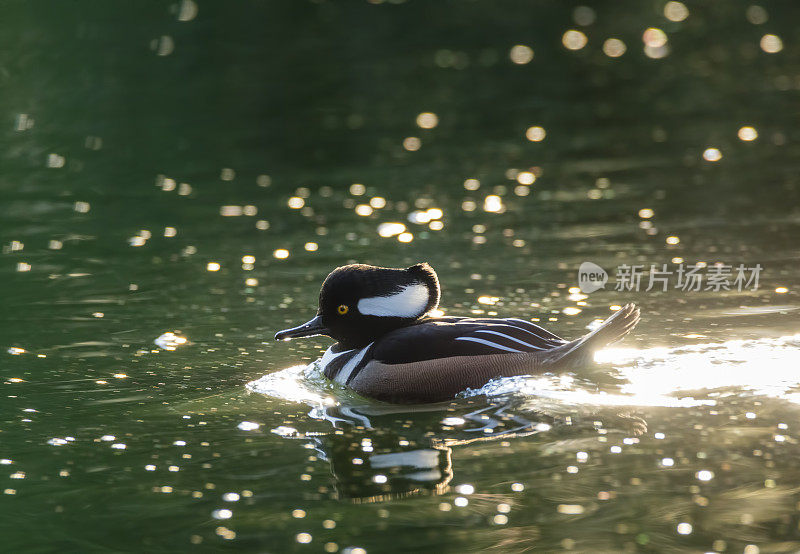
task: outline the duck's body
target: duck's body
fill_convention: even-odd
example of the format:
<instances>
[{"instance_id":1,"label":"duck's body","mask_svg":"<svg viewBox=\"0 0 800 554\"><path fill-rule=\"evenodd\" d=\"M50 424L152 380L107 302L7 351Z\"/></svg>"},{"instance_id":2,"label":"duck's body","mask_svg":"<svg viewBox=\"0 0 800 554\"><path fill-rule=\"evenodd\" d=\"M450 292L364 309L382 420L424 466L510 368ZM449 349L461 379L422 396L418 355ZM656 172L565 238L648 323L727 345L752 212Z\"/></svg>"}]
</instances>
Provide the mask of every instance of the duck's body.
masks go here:
<instances>
[{"instance_id":1,"label":"duck's body","mask_svg":"<svg viewBox=\"0 0 800 554\"><path fill-rule=\"evenodd\" d=\"M451 399L460 391L481 387L493 378L576 369L590 362L596 350L621 338L639 321L639 310L630 304L613 315L594 331L577 340L569 342L530 322L520 319L443 317L438 319L424 316L438 305L439 293L438 279L427 263L400 270L359 265L337 268L326 280L320 295L320 307L317 317L302 326L277 333L276 339L325 334L340 340L327 350L319 362L326 377L367 397L394 403L434 402Z\"/></svg>"}]
</instances>

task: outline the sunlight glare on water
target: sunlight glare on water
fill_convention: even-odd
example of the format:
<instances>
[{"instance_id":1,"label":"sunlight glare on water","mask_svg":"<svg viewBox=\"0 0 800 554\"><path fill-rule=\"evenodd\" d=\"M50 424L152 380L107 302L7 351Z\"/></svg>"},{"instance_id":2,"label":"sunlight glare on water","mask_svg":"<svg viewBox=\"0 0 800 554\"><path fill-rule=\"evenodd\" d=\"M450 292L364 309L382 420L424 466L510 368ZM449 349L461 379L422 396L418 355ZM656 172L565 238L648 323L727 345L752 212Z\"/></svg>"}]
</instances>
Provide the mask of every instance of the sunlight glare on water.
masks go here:
<instances>
[{"instance_id":1,"label":"sunlight glare on water","mask_svg":"<svg viewBox=\"0 0 800 554\"><path fill-rule=\"evenodd\" d=\"M673 348L663 347L642 349L616 348L601 350L595 357L598 362L612 364L629 383L622 385L621 390L637 398L646 397L656 391L660 394L671 394L689 391L712 391L745 390L754 394L786 399L796 402L800 399L800 393L795 391L800 385L800 334L775 338L750 340L731 340L717 343L699 344Z\"/></svg>"}]
</instances>

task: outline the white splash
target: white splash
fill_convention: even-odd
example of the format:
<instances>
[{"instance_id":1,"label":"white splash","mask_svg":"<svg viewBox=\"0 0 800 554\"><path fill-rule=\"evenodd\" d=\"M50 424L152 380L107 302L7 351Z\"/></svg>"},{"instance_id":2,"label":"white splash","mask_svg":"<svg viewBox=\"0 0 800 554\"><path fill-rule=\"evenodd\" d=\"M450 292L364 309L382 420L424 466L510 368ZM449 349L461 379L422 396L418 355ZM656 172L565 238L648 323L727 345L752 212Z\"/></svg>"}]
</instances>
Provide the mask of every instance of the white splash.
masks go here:
<instances>
[{"instance_id":1,"label":"white splash","mask_svg":"<svg viewBox=\"0 0 800 554\"><path fill-rule=\"evenodd\" d=\"M301 365L294 366L269 374L250 382L245 385L247 389L253 392L292 402L305 403L313 406L320 405L332 405L336 403L328 394L329 383L316 368L316 364L311 364L307 366Z\"/></svg>"}]
</instances>

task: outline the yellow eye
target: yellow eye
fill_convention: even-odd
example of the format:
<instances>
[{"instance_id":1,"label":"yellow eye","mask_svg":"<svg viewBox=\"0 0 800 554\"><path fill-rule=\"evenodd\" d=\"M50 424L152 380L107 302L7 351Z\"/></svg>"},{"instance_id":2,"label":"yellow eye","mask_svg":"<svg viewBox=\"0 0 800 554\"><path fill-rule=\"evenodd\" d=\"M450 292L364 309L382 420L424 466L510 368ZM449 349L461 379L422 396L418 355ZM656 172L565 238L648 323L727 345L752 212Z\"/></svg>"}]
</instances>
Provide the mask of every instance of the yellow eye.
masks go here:
<instances>
[{"instance_id":1,"label":"yellow eye","mask_svg":"<svg viewBox=\"0 0 800 554\"><path fill-rule=\"evenodd\" d=\"M338 314L343 315L347 314L349 309L348 306L343 304L344 305L339 305L337 309Z\"/></svg>"}]
</instances>

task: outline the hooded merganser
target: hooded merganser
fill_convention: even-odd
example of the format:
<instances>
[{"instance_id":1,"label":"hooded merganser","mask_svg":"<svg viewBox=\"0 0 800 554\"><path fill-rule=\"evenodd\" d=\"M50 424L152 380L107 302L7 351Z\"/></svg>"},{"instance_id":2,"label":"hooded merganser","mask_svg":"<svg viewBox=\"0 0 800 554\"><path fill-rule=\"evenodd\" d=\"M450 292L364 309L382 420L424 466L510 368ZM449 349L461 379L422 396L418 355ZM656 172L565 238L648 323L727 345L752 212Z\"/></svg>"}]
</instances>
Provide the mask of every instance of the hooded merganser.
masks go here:
<instances>
[{"instance_id":1,"label":"hooded merganser","mask_svg":"<svg viewBox=\"0 0 800 554\"><path fill-rule=\"evenodd\" d=\"M334 269L324 281L320 292L318 314L306 324L276 333L275 340L326 335L338 341L325 352L320 361L324 376L364 396L387 402L408 404L449 400L462 391L481 387L493 378L577 369L591 361L596 350L620 339L634 327L639 319L639 309L629 303L607 319L593 331L575 341L567 341L528 321L512 318L426 317L439 304L440 288L436 273L426 262L403 269L384 268L361 264L353 264Z\"/></svg>"}]
</instances>

